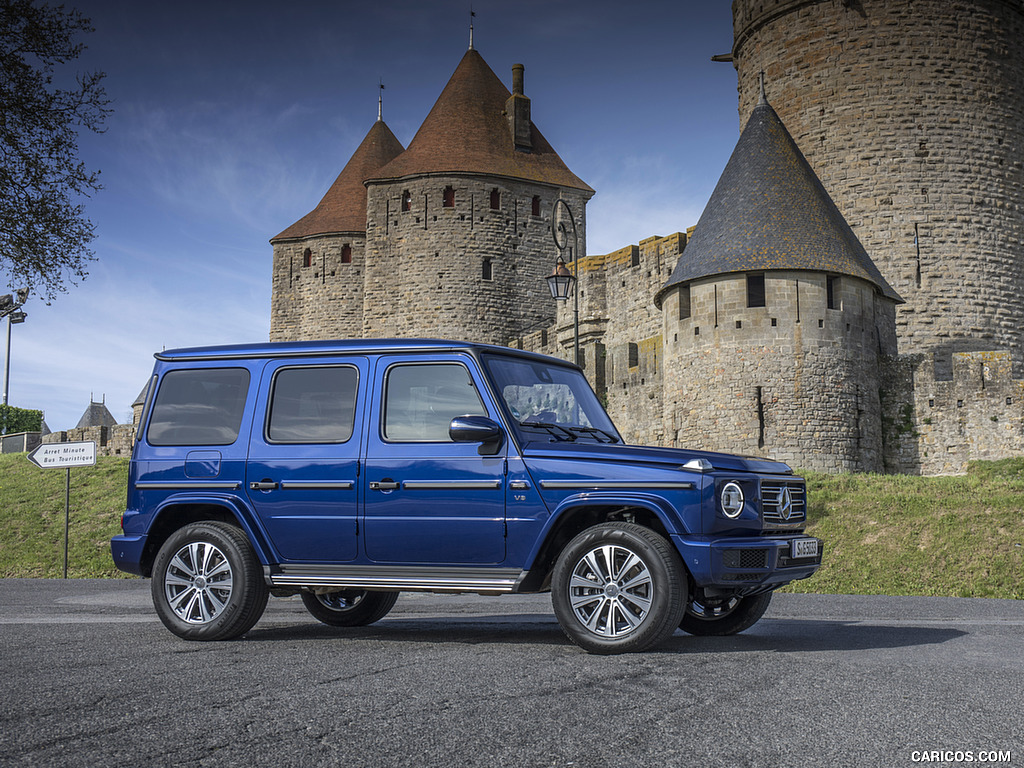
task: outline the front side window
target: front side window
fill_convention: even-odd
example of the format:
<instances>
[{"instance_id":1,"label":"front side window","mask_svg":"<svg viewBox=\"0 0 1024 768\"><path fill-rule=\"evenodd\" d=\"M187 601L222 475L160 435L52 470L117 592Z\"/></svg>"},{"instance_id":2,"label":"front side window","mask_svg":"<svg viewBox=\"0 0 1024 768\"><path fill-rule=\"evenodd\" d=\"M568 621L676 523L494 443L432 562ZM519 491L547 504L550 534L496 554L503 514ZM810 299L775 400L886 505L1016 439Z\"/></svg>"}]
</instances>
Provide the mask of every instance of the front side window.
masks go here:
<instances>
[{"instance_id":1,"label":"front side window","mask_svg":"<svg viewBox=\"0 0 1024 768\"><path fill-rule=\"evenodd\" d=\"M171 371L165 374L159 386L147 432L148 443L155 446L181 446L230 445L237 440L244 412L250 378L248 370L243 368L206 368Z\"/></svg>"},{"instance_id":2,"label":"front side window","mask_svg":"<svg viewBox=\"0 0 1024 768\"><path fill-rule=\"evenodd\" d=\"M422 364L396 365L388 371L386 382L383 432L386 440L399 442L450 442L449 429L452 418L465 415L488 415L484 405L467 369L458 363Z\"/></svg>"},{"instance_id":3,"label":"front side window","mask_svg":"<svg viewBox=\"0 0 1024 768\"><path fill-rule=\"evenodd\" d=\"M523 439L527 441L574 441L621 442L617 431L582 373L576 369L523 359L487 355L484 359L489 373Z\"/></svg>"},{"instance_id":4,"label":"front side window","mask_svg":"<svg viewBox=\"0 0 1024 768\"><path fill-rule=\"evenodd\" d=\"M269 443L342 443L351 439L355 417L358 371L352 366L311 366L280 369L274 378L267 421L266 436Z\"/></svg>"}]
</instances>

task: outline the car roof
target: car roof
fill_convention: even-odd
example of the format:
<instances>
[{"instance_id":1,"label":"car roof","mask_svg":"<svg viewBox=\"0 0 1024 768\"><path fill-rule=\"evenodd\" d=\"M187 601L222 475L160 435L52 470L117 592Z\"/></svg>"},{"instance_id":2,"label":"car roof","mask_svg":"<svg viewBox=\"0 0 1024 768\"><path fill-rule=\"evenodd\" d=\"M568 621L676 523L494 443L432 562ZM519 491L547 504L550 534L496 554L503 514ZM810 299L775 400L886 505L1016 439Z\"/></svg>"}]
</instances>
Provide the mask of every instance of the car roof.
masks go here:
<instances>
[{"instance_id":1,"label":"car roof","mask_svg":"<svg viewBox=\"0 0 1024 768\"><path fill-rule=\"evenodd\" d=\"M233 359L329 356L339 354L380 354L413 353L466 352L473 354L484 352L510 355L574 367L570 362L542 354L489 344L441 339L360 339L270 342L171 349L155 353L154 358L164 362Z\"/></svg>"}]
</instances>

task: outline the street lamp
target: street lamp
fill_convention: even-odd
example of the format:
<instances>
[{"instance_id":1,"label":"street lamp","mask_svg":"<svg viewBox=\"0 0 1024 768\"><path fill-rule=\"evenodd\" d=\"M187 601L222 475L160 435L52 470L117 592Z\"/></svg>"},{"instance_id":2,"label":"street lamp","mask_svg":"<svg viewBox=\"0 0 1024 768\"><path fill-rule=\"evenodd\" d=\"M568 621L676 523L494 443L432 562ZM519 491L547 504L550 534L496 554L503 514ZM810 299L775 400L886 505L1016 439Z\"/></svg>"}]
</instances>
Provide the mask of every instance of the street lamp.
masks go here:
<instances>
[{"instance_id":1,"label":"street lamp","mask_svg":"<svg viewBox=\"0 0 1024 768\"><path fill-rule=\"evenodd\" d=\"M573 214L567 203L559 197L553 205L551 222L552 234L559 255L554 272L546 278L552 297L558 301L567 300L570 290L573 294L574 306L574 363L579 365L579 296L578 261L575 255L578 243L578 232ZM562 254L568 246L568 236L564 220L560 220L556 223L559 205L563 207L572 228L573 245L569 249L569 260L574 264L572 273L567 269Z\"/></svg>"},{"instance_id":2,"label":"street lamp","mask_svg":"<svg viewBox=\"0 0 1024 768\"><path fill-rule=\"evenodd\" d=\"M3 396L3 405L8 406L11 347L11 328L13 324L24 323L28 313L21 311L21 307L27 299L29 291L28 287L16 290L15 297L9 294L0 296L0 318L7 317L8 321ZM7 424L6 407L0 433L6 434Z\"/></svg>"}]
</instances>

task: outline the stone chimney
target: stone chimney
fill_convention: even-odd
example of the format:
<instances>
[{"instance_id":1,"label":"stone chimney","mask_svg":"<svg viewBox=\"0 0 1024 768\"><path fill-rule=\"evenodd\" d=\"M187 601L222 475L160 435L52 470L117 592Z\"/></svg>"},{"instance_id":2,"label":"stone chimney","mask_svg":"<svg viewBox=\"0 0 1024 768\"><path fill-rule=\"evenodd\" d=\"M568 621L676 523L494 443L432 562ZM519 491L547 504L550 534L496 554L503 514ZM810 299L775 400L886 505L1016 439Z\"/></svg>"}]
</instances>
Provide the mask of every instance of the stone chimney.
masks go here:
<instances>
[{"instance_id":1,"label":"stone chimney","mask_svg":"<svg viewBox=\"0 0 1024 768\"><path fill-rule=\"evenodd\" d=\"M513 75L512 84L512 94L506 102L505 112L516 151L528 152L532 150L531 127L531 103L529 98L524 95L524 64L514 64L512 70Z\"/></svg>"}]
</instances>

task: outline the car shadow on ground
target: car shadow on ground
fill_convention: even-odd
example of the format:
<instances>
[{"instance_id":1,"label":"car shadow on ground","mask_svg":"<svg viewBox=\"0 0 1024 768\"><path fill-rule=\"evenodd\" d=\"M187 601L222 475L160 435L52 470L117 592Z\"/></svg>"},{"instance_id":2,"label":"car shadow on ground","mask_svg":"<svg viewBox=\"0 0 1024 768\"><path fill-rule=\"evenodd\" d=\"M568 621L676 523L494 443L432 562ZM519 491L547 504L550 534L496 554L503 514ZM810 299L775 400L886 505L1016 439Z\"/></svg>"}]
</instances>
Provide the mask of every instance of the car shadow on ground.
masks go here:
<instances>
[{"instance_id":1,"label":"car shadow on ground","mask_svg":"<svg viewBox=\"0 0 1024 768\"><path fill-rule=\"evenodd\" d=\"M744 633L727 637L697 637L678 631L656 650L663 653L754 653L758 652L795 653L892 649L939 644L967 635L967 631L947 627L877 624L860 621L767 619ZM513 616L435 617L386 619L370 627L332 627L310 620L305 624L298 616L295 623L258 624L244 639L259 642L306 641L315 642L332 639L370 639L379 642L445 644L570 645L556 620L550 614L518 614Z\"/></svg>"}]
</instances>

